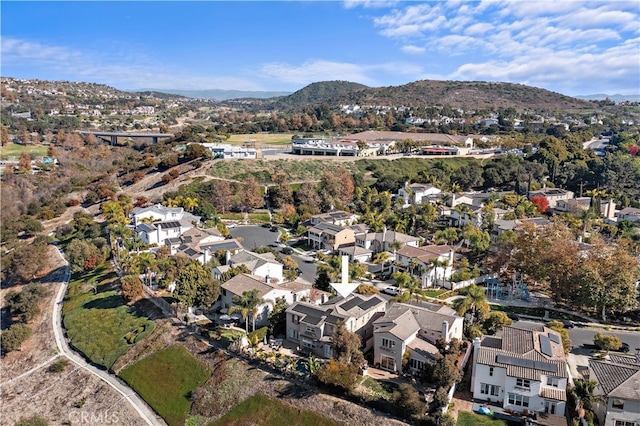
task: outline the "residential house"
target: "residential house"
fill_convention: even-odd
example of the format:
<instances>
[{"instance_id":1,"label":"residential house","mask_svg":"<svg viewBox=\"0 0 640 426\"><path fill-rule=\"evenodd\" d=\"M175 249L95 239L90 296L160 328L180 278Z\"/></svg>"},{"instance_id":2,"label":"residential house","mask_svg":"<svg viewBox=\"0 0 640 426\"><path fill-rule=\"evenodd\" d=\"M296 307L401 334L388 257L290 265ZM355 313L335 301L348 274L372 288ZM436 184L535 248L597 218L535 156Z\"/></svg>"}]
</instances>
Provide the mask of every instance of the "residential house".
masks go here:
<instances>
[{"instance_id":1,"label":"residential house","mask_svg":"<svg viewBox=\"0 0 640 426\"><path fill-rule=\"evenodd\" d=\"M309 245L315 249L334 251L338 250L340 247L352 245L355 243L355 233L352 229L343 227L343 226L327 222L320 222L308 229L307 234L307 241Z\"/></svg>"},{"instance_id":2,"label":"residential house","mask_svg":"<svg viewBox=\"0 0 640 426\"><path fill-rule=\"evenodd\" d=\"M164 242L170 247L172 255L189 257L189 259L198 261L204 265L214 258L214 256L221 257L216 255L223 252L226 259L234 253L244 250L240 242L235 239L225 239L217 241L213 241L200 244L182 244L179 239L169 239Z\"/></svg>"},{"instance_id":3,"label":"residential house","mask_svg":"<svg viewBox=\"0 0 640 426\"><path fill-rule=\"evenodd\" d=\"M448 343L454 338L461 340L463 335L463 318L457 315L455 311L449 307L444 305L425 303L419 306L401 303L394 303L387 310L384 316L374 321L374 364L385 370L400 373L406 372L417 373L423 370L425 363L431 359L438 351L434 343L442 337ZM403 358L408 352L408 371L403 370Z\"/></svg>"},{"instance_id":4,"label":"residential house","mask_svg":"<svg viewBox=\"0 0 640 426\"><path fill-rule=\"evenodd\" d=\"M420 242L420 238L395 231L388 231L385 226L382 232L371 233L366 231L355 235L355 245L373 251L371 252L378 253L384 251L393 252L399 248L406 246L410 246L417 247Z\"/></svg>"},{"instance_id":5,"label":"residential house","mask_svg":"<svg viewBox=\"0 0 640 426\"><path fill-rule=\"evenodd\" d=\"M286 338L302 349L328 359L334 355L333 349L332 338L335 329L339 322L344 323L346 329L361 336L364 352L373 346L373 322L385 314L387 302L378 295L367 296L352 294L346 298L338 297L320 305L316 305L306 302L297 302L287 308L286 313Z\"/></svg>"},{"instance_id":6,"label":"residential house","mask_svg":"<svg viewBox=\"0 0 640 426\"><path fill-rule=\"evenodd\" d=\"M272 283L279 283L283 281L283 264L277 261L273 253L264 253L260 254L249 251L240 251L226 258L226 264L214 267L213 272L214 278L221 279L221 276L232 267L243 265L249 269L251 275L258 276Z\"/></svg>"},{"instance_id":7,"label":"residential house","mask_svg":"<svg viewBox=\"0 0 640 426\"><path fill-rule=\"evenodd\" d=\"M420 277L423 288L430 287L437 284L438 280L449 280L453 271L454 255L454 251L453 247L446 245L429 245L416 247L407 245L396 251L396 261L403 266L409 273Z\"/></svg>"},{"instance_id":8,"label":"residential house","mask_svg":"<svg viewBox=\"0 0 640 426\"><path fill-rule=\"evenodd\" d=\"M405 184L398 192L398 197L404 200L405 206L408 206L412 204L419 204L433 200L437 200L442 191L438 188L430 184L414 183L410 184L406 181Z\"/></svg>"},{"instance_id":9,"label":"residential house","mask_svg":"<svg viewBox=\"0 0 640 426\"><path fill-rule=\"evenodd\" d=\"M275 303L276 299L283 298L287 304L294 304L299 301L305 299L309 299L311 295L312 286L298 281L294 281L283 283L274 283L267 279L249 274L238 274L221 285L221 295L219 301L214 305L214 309L227 309L235 304L233 298L236 296L241 297L244 292L256 290L258 297L263 299L265 302L257 307L257 313L255 318L256 326L262 326L267 325L268 315L272 310Z\"/></svg>"},{"instance_id":10,"label":"residential house","mask_svg":"<svg viewBox=\"0 0 640 426\"><path fill-rule=\"evenodd\" d=\"M535 325L530 328L520 328L505 326L500 335L476 338L474 342L473 365L471 383L471 389L475 399L502 404L503 408L521 412L527 411L559 415L564 415L567 401L566 389L569 376L561 336L552 330L541 325Z\"/></svg>"},{"instance_id":11,"label":"residential house","mask_svg":"<svg viewBox=\"0 0 640 426\"><path fill-rule=\"evenodd\" d=\"M610 354L608 361L589 360L589 379L596 379L597 385L594 394L602 398L594 403L594 410L601 426L640 426L640 355L628 356Z\"/></svg>"},{"instance_id":12,"label":"residential house","mask_svg":"<svg viewBox=\"0 0 640 426\"><path fill-rule=\"evenodd\" d=\"M135 227L135 232L145 244L154 245L152 244L160 245L164 245L166 240L179 237L186 231L193 228L193 225L190 226L181 224L179 221L169 221L167 222L141 223Z\"/></svg>"},{"instance_id":13,"label":"residential house","mask_svg":"<svg viewBox=\"0 0 640 426\"><path fill-rule=\"evenodd\" d=\"M156 204L148 207L136 207L132 209L130 216L133 221L133 225L136 226L144 222L162 222L177 221L182 222L187 225L200 222L200 217L184 211L183 207L167 207L160 204Z\"/></svg>"},{"instance_id":14,"label":"residential house","mask_svg":"<svg viewBox=\"0 0 640 426\"><path fill-rule=\"evenodd\" d=\"M346 227L354 224L359 220L359 215L352 213L340 210L332 210L326 213L322 213L311 216L310 221L312 225L316 225L320 223L329 223L343 227Z\"/></svg>"},{"instance_id":15,"label":"residential house","mask_svg":"<svg viewBox=\"0 0 640 426\"><path fill-rule=\"evenodd\" d=\"M637 226L640 226L640 208L627 207L617 212L617 219L618 223L624 220L628 220L632 222Z\"/></svg>"},{"instance_id":16,"label":"residential house","mask_svg":"<svg viewBox=\"0 0 640 426\"><path fill-rule=\"evenodd\" d=\"M535 196L540 196L546 199L549 204L549 208L555 209L558 202L564 200L564 201L569 200L574 198L574 193L571 191L559 188L543 188L538 190L533 191L529 191L528 198L531 199Z\"/></svg>"}]
</instances>

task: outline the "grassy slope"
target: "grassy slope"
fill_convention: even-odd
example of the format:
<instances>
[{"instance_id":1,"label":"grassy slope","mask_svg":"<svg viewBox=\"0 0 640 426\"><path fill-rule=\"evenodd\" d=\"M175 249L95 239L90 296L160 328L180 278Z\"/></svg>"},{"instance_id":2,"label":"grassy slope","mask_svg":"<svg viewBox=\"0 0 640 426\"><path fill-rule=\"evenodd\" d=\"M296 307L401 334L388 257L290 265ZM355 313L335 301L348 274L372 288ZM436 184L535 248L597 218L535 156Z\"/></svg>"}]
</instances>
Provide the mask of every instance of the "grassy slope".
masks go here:
<instances>
[{"instance_id":1,"label":"grassy slope","mask_svg":"<svg viewBox=\"0 0 640 426\"><path fill-rule=\"evenodd\" d=\"M293 133L271 134L257 133L259 134L238 134L230 135L229 139L225 142L234 145L241 145L245 142L253 142L257 145L263 145L267 144L272 145L283 145L290 144Z\"/></svg>"},{"instance_id":2,"label":"grassy slope","mask_svg":"<svg viewBox=\"0 0 640 426\"><path fill-rule=\"evenodd\" d=\"M278 426L282 425L295 426L330 426L340 424L317 413L296 408L264 394L257 394L252 397L237 405L228 413L218 420L209 424L209 426L245 426Z\"/></svg>"},{"instance_id":3,"label":"grassy slope","mask_svg":"<svg viewBox=\"0 0 640 426\"><path fill-rule=\"evenodd\" d=\"M123 298L110 287L116 276L107 262L89 273L75 275L69 285L69 289L63 309L64 317L64 325L67 331L71 344L87 356L93 363L110 368L116 360L128 350L130 344L124 339L129 332L138 333L135 340L139 341L151 333L154 323L138 313L136 309L125 305ZM82 288L88 281L96 285L96 294L92 288Z\"/></svg>"},{"instance_id":4,"label":"grassy slope","mask_svg":"<svg viewBox=\"0 0 640 426\"><path fill-rule=\"evenodd\" d=\"M457 426L507 426L508 422L500 419L496 419L485 415L481 415L473 413L465 412L459 412L458 417Z\"/></svg>"},{"instance_id":5,"label":"grassy slope","mask_svg":"<svg viewBox=\"0 0 640 426\"><path fill-rule=\"evenodd\" d=\"M182 345L174 345L141 360L123 370L120 375L152 408L166 420L169 425L183 425L188 416L191 405L190 393L198 387L205 383L211 373L206 366L192 357Z\"/></svg>"},{"instance_id":6,"label":"grassy slope","mask_svg":"<svg viewBox=\"0 0 640 426\"><path fill-rule=\"evenodd\" d=\"M42 145L34 146L30 145L28 146L16 144L8 144L8 145L0 147L0 158L6 158L11 156L16 157L16 161L24 150L28 152L33 156L46 156L48 148L47 146L40 146Z\"/></svg>"}]
</instances>

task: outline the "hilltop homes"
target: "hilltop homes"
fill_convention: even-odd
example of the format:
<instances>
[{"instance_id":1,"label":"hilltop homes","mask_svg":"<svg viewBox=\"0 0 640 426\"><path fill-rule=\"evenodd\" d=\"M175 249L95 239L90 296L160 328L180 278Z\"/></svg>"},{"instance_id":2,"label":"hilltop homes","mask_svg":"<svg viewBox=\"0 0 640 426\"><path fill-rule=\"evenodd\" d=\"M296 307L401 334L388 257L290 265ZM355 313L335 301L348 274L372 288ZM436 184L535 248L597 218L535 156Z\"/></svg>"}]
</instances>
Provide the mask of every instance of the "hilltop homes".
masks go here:
<instances>
[{"instance_id":1,"label":"hilltop homes","mask_svg":"<svg viewBox=\"0 0 640 426\"><path fill-rule=\"evenodd\" d=\"M420 204L428 202L434 202L440 199L440 194L443 192L438 188L430 184L418 183L411 183L405 182L405 184L398 192L398 197L404 200L404 205L407 206L414 204Z\"/></svg>"},{"instance_id":2,"label":"hilltop homes","mask_svg":"<svg viewBox=\"0 0 640 426\"><path fill-rule=\"evenodd\" d=\"M187 231L195 227L200 221L200 217L196 216L184 211L182 207L174 208L165 207L159 203L153 206L141 208L137 207L132 210L131 216L136 233L142 240L145 244L154 245L152 244L164 245L166 240L172 238L177 238Z\"/></svg>"},{"instance_id":3,"label":"hilltop homes","mask_svg":"<svg viewBox=\"0 0 640 426\"><path fill-rule=\"evenodd\" d=\"M441 338L448 342L455 338L461 340L463 335L463 318L457 315L455 311L448 306L424 302L419 306L401 303L394 303L387 310L384 316L374 321L374 364L385 370L401 373L417 373L423 370L425 363L431 359L438 351L435 345L436 341ZM403 359L407 352L409 357L407 371L403 371Z\"/></svg>"},{"instance_id":4,"label":"hilltop homes","mask_svg":"<svg viewBox=\"0 0 640 426\"><path fill-rule=\"evenodd\" d=\"M500 336L485 336L474 340L473 366L471 384L474 399L502 404L505 409L511 409L518 412L533 411L556 415L564 415L567 398L566 390L569 374L560 334L539 324L527 329L505 326Z\"/></svg>"},{"instance_id":5,"label":"hilltop homes","mask_svg":"<svg viewBox=\"0 0 640 426\"><path fill-rule=\"evenodd\" d=\"M609 360L598 361L594 360L589 360L589 379L596 379L597 385L594 394L600 397L593 406L601 426L635 426L640 424L640 355L628 356L609 354Z\"/></svg>"},{"instance_id":6,"label":"hilltop homes","mask_svg":"<svg viewBox=\"0 0 640 426\"><path fill-rule=\"evenodd\" d=\"M297 302L288 307L286 311L286 339L294 343L301 349L328 359L334 355L332 341L332 337L335 329L339 322L343 322L347 330L354 332L360 336L366 352L373 346L373 322L385 314L387 302L377 295L367 296L352 294L345 298L339 297L319 305L306 302Z\"/></svg>"},{"instance_id":7,"label":"hilltop homes","mask_svg":"<svg viewBox=\"0 0 640 426\"><path fill-rule=\"evenodd\" d=\"M571 191L559 188L542 188L542 189L533 191L529 191L528 196L529 200L535 196L539 196L544 198L548 201L550 209L555 209L559 201L566 201L574 198L574 193Z\"/></svg>"}]
</instances>

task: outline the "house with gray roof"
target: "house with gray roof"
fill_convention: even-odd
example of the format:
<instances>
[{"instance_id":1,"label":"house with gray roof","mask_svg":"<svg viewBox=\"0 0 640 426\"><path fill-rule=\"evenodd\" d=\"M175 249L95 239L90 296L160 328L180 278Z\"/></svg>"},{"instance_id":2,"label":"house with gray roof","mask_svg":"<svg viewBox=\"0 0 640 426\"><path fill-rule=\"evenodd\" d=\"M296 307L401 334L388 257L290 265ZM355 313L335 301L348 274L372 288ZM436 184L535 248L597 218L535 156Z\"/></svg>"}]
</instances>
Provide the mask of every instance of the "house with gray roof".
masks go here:
<instances>
[{"instance_id":1,"label":"house with gray roof","mask_svg":"<svg viewBox=\"0 0 640 426\"><path fill-rule=\"evenodd\" d=\"M378 295L367 296L356 294L350 294L347 298L337 297L319 305L306 302L297 302L287 308L286 313L286 339L294 343L302 350L307 351L321 357L328 358L334 356L332 337L339 322L343 322L347 330L351 331L359 335L362 340L363 351L370 349L373 344L373 322L385 313L387 302Z\"/></svg>"},{"instance_id":2,"label":"house with gray roof","mask_svg":"<svg viewBox=\"0 0 640 426\"><path fill-rule=\"evenodd\" d=\"M563 348L562 339L558 333L544 326L535 324L527 329L508 326L504 327L500 335L479 337L474 340L473 366L471 384L474 399L499 403L505 408L520 412L528 411L555 415L564 415L567 398L566 390L569 377L569 372Z\"/></svg>"},{"instance_id":3,"label":"house with gray roof","mask_svg":"<svg viewBox=\"0 0 640 426\"><path fill-rule=\"evenodd\" d=\"M287 304L293 304L300 300L307 299L311 297L312 286L308 284L297 281L293 281L284 283L275 283L262 277L249 274L238 274L221 285L221 295L219 301L214 305L213 309L227 309L235 304L233 297L237 296L241 297L244 292L248 291L257 290L258 297L266 301L257 307L258 311L256 315L256 326L263 326L267 324L268 316L272 310L276 300L280 298L284 299Z\"/></svg>"},{"instance_id":4,"label":"house with gray roof","mask_svg":"<svg viewBox=\"0 0 640 426\"><path fill-rule=\"evenodd\" d=\"M183 207L167 207L161 204L157 204L147 207L136 207L132 209L130 216L135 226L143 222L157 222L180 221L185 221L186 224L196 223L196 224L200 222L201 217L184 211Z\"/></svg>"},{"instance_id":5,"label":"house with gray roof","mask_svg":"<svg viewBox=\"0 0 640 426\"><path fill-rule=\"evenodd\" d=\"M444 281L450 279L453 271L454 255L454 247L446 245L429 245L416 247L407 245L396 251L396 262L404 267L407 272L420 278L423 288L432 286L440 279Z\"/></svg>"},{"instance_id":6,"label":"house with gray roof","mask_svg":"<svg viewBox=\"0 0 640 426\"><path fill-rule=\"evenodd\" d=\"M308 229L307 234L307 243L315 249L334 251L338 250L342 246L354 245L355 239L355 233L353 229L328 222L320 222Z\"/></svg>"},{"instance_id":7,"label":"house with gray roof","mask_svg":"<svg viewBox=\"0 0 640 426\"><path fill-rule=\"evenodd\" d=\"M218 266L213 269L214 278L220 279L223 273L232 267L243 265L247 267L252 275L259 276L270 282L279 283L283 281L283 264L277 261L273 253L264 253L260 254L249 251L240 251L226 258L226 264Z\"/></svg>"},{"instance_id":8,"label":"house with gray roof","mask_svg":"<svg viewBox=\"0 0 640 426\"><path fill-rule=\"evenodd\" d=\"M426 303L420 306L401 303L394 303L387 310L384 316L374 322L374 363L382 369L398 373L407 372L403 370L403 358L405 353L410 354L407 368L409 373L417 373L423 370L425 363L433 357L438 351L435 345L436 341L442 337L447 343L454 338L462 340L463 332L463 318L457 315L453 309L441 305Z\"/></svg>"},{"instance_id":9,"label":"house with gray roof","mask_svg":"<svg viewBox=\"0 0 640 426\"><path fill-rule=\"evenodd\" d=\"M594 404L594 410L601 426L640 426L640 355L627 356L610 354L609 360L598 361L594 360L589 360L589 379L596 379L597 385L594 394L603 398Z\"/></svg>"}]
</instances>

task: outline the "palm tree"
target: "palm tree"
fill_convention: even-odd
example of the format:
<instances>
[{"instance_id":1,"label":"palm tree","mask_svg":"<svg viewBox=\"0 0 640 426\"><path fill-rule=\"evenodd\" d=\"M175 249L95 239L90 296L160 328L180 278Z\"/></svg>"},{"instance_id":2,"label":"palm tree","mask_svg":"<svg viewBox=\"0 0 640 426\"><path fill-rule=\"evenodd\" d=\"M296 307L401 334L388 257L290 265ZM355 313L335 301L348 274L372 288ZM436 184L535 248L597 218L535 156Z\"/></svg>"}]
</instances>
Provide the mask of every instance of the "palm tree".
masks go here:
<instances>
[{"instance_id":1,"label":"palm tree","mask_svg":"<svg viewBox=\"0 0 640 426\"><path fill-rule=\"evenodd\" d=\"M416 301L419 300L418 296L418 292L421 286L420 282L417 278L410 275L405 272L397 271L391 276L396 282L399 288L405 288L409 293L409 300L416 293Z\"/></svg>"},{"instance_id":2,"label":"palm tree","mask_svg":"<svg viewBox=\"0 0 640 426\"><path fill-rule=\"evenodd\" d=\"M574 382L573 392L577 399L578 405L582 408L590 410L593 402L597 399L594 395L594 392L597 385L597 381L578 378Z\"/></svg>"},{"instance_id":3,"label":"palm tree","mask_svg":"<svg viewBox=\"0 0 640 426\"><path fill-rule=\"evenodd\" d=\"M182 207L188 212L192 212L197 206L198 208L198 202L197 198L189 197L185 197L181 200L182 202Z\"/></svg>"},{"instance_id":4,"label":"palm tree","mask_svg":"<svg viewBox=\"0 0 640 426\"><path fill-rule=\"evenodd\" d=\"M473 284L467 288L467 295L463 298L455 300L453 306L460 316L471 310L472 314L472 319L473 323L477 322L480 312L485 313L489 311L489 305L487 301L484 288Z\"/></svg>"},{"instance_id":5,"label":"palm tree","mask_svg":"<svg viewBox=\"0 0 640 426\"><path fill-rule=\"evenodd\" d=\"M258 289L252 289L254 290L244 291L241 296L234 295L232 298L234 305L229 308L229 314L240 313L245 322L245 329L248 334L248 320L250 315L252 318L254 332L255 330L255 320L258 313L258 306L264 304L265 300L260 297Z\"/></svg>"}]
</instances>

